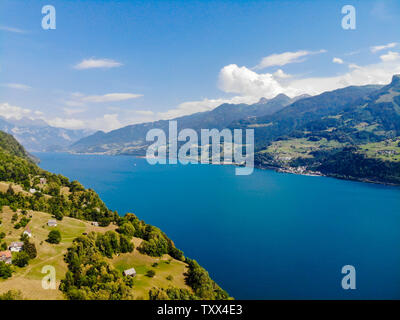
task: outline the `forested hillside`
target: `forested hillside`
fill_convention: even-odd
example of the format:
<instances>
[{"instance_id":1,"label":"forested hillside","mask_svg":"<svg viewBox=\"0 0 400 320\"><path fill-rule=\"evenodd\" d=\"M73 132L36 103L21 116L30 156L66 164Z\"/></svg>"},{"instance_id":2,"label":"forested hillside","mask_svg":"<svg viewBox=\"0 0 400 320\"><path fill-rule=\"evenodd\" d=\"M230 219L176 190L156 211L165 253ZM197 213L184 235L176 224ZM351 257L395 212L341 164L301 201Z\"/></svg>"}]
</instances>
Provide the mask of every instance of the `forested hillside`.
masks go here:
<instances>
[{"instance_id":1,"label":"forested hillside","mask_svg":"<svg viewBox=\"0 0 400 320\"><path fill-rule=\"evenodd\" d=\"M383 183L400 184L400 76L394 76L390 84L382 88L378 88L371 86L346 88L299 101L271 116L253 119L252 123L244 122L239 123L243 127L247 127L257 124L256 132L257 146L256 162L258 166L283 168L292 172L302 173L308 171L316 172L341 178Z\"/></svg>"},{"instance_id":2,"label":"forested hillside","mask_svg":"<svg viewBox=\"0 0 400 320\"><path fill-rule=\"evenodd\" d=\"M207 272L194 261L184 257L183 252L176 248L174 244L160 229L145 223L132 214L128 214L123 217L107 208L94 190L84 188L78 181L71 181L61 175L56 175L41 169L30 159L26 151L9 135L0 131L0 251L7 249L11 242L19 240L23 243L23 250L12 254L12 266L0 260L0 294L4 288L14 289L14 287L39 286L34 270L44 260L54 263L61 276L59 288L66 298L83 300L90 299L221 299L228 299L229 295L210 278ZM43 298L41 289L34 287L25 292L7 292L5 297L23 297L28 294L30 298ZM127 260L133 265L139 265L138 274L134 279L123 275L125 265ZM57 229L52 229L46 222L53 218ZM166 278L161 279L156 273L171 272ZM34 231L32 238L23 234L24 230ZM146 269L147 274L140 274Z\"/></svg>"}]
</instances>

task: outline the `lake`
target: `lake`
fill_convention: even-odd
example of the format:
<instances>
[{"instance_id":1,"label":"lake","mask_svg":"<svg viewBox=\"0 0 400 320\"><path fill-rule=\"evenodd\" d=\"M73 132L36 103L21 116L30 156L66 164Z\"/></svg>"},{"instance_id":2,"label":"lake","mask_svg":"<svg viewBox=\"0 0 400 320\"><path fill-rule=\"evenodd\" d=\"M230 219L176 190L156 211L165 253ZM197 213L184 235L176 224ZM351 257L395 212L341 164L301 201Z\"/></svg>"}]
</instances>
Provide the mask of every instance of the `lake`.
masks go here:
<instances>
[{"instance_id":1,"label":"lake","mask_svg":"<svg viewBox=\"0 0 400 320\"><path fill-rule=\"evenodd\" d=\"M236 299L400 299L400 188L347 181L324 177L301 176L265 170L255 170L251 176L235 176L234 166L200 165L149 165L145 159L125 156L79 155L56 153L38 153L42 168L78 180L86 187L93 188L111 209L123 214L133 212L141 219L162 229L188 257L197 260L220 286ZM356 290L345 290L340 286L343 275L340 271L344 265L353 265L356 270Z\"/></svg>"}]
</instances>

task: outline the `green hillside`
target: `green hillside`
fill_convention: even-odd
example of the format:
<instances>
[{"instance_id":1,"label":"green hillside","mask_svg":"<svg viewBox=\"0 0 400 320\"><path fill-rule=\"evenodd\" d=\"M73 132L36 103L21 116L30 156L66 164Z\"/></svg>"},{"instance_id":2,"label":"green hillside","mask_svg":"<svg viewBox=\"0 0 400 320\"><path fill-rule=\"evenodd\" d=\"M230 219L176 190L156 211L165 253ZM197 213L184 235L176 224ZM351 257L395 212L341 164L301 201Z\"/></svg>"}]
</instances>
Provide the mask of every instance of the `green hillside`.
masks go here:
<instances>
[{"instance_id":1,"label":"green hillside","mask_svg":"<svg viewBox=\"0 0 400 320\"><path fill-rule=\"evenodd\" d=\"M2 131L0 131L0 146L1 150L10 154L16 156L23 158L27 160L33 160L32 156L27 153L23 146L21 146L18 142L13 136Z\"/></svg>"},{"instance_id":2,"label":"green hillside","mask_svg":"<svg viewBox=\"0 0 400 320\"><path fill-rule=\"evenodd\" d=\"M400 151L399 147L400 137L400 76L394 76L392 82L388 85L379 89L370 86L364 87L352 87L334 91L300 101L269 117L252 119L254 123L268 123L270 126L256 128L256 132L258 151L256 158L257 165L261 167L274 167L294 172L315 172L340 178L383 183L400 184ZM250 124L241 123L242 127Z\"/></svg>"},{"instance_id":3,"label":"green hillside","mask_svg":"<svg viewBox=\"0 0 400 320\"><path fill-rule=\"evenodd\" d=\"M127 214L123 217L110 210L93 190L85 189L78 181L70 181L65 177L44 171L31 161L20 145L11 136L0 133L3 138L0 152L0 251L6 251L11 242L23 241L23 251L12 253L12 266L0 261L0 300L1 294L32 299L72 299L76 300L97 299L107 300L136 299L228 299L229 295L223 290L209 277L208 273L193 260L184 257L183 252L176 248L173 242L160 229L145 223L132 214ZM57 273L57 291L46 291L41 289L42 269L46 265L54 266ZM134 278L122 275L125 268L135 268L137 273ZM47 222L51 219L56 219L57 227L48 227ZM27 228L32 234L31 238L22 235ZM15 295L15 290L21 292Z\"/></svg>"}]
</instances>

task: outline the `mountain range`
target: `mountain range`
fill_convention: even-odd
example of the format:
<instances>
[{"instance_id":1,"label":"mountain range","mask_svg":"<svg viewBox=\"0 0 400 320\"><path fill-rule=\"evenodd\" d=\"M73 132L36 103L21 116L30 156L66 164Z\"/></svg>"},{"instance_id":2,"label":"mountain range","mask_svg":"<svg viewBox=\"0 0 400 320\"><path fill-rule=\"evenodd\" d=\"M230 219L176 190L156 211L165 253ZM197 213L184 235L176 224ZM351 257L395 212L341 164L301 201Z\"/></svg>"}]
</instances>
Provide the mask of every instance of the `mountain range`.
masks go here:
<instances>
[{"instance_id":1,"label":"mountain range","mask_svg":"<svg viewBox=\"0 0 400 320\"><path fill-rule=\"evenodd\" d=\"M210 111L202 112L171 119L177 121L179 130L190 128L198 132L202 129L210 129L215 128L220 130L227 127L235 121L249 118L270 115L278 111L296 101L308 97L308 95L303 95L292 99L283 94L279 94L274 98L269 100L262 97L259 102L250 105L246 104L223 104ZM169 120L160 120L160 121L131 125L106 133L99 131L92 135L78 141L71 146L70 150L77 153L96 153L144 155L146 148L149 144L145 139L147 132L151 129L161 129L168 132Z\"/></svg>"},{"instance_id":2,"label":"mountain range","mask_svg":"<svg viewBox=\"0 0 400 320\"><path fill-rule=\"evenodd\" d=\"M32 120L27 118L17 119L0 117L0 130L13 135L29 152L46 152L65 151L70 145L84 137L93 133L93 131L87 130L74 130L52 127L42 120Z\"/></svg>"},{"instance_id":3,"label":"mountain range","mask_svg":"<svg viewBox=\"0 0 400 320\"><path fill-rule=\"evenodd\" d=\"M261 168L271 168L296 173L308 173L329 175L340 178L396 184L400 184L400 75L394 75L390 84L385 86L379 85L352 86L327 92L314 96L302 96L292 99L282 94L270 100L262 99L257 103L251 105L243 104L222 104L213 110L176 118L179 130L190 128L195 130L216 128L220 130L224 128L254 129L255 141L255 164ZM148 144L145 140L146 133L151 129L158 128L168 132L168 120L162 120L154 122L132 125L106 133L99 131L74 143L70 148L71 153L92 153L144 155Z\"/></svg>"}]
</instances>

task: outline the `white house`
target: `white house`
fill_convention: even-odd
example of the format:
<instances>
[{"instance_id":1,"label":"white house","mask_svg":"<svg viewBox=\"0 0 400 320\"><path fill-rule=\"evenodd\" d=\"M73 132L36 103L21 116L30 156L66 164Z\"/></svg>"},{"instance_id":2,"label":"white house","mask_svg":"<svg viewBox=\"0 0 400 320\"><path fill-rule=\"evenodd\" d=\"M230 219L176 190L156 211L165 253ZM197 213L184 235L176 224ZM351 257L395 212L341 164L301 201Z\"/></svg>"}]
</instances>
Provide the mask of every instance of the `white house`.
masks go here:
<instances>
[{"instance_id":1,"label":"white house","mask_svg":"<svg viewBox=\"0 0 400 320\"><path fill-rule=\"evenodd\" d=\"M29 236L27 237L32 237L32 234L29 227L27 227L25 231L24 230L23 234Z\"/></svg>"},{"instance_id":2,"label":"white house","mask_svg":"<svg viewBox=\"0 0 400 320\"><path fill-rule=\"evenodd\" d=\"M92 225L98 227L99 225L99 223L97 222L92 222Z\"/></svg>"},{"instance_id":3,"label":"white house","mask_svg":"<svg viewBox=\"0 0 400 320\"><path fill-rule=\"evenodd\" d=\"M56 227L57 225L57 221L53 219L52 219L50 220L49 220L47 224L48 224L49 227Z\"/></svg>"},{"instance_id":4,"label":"white house","mask_svg":"<svg viewBox=\"0 0 400 320\"><path fill-rule=\"evenodd\" d=\"M23 244L24 246L23 242L12 242L9 247L9 250L12 252L20 252L23 248Z\"/></svg>"},{"instance_id":5,"label":"white house","mask_svg":"<svg viewBox=\"0 0 400 320\"><path fill-rule=\"evenodd\" d=\"M36 193L36 189L32 188L28 191L32 194Z\"/></svg>"},{"instance_id":6,"label":"white house","mask_svg":"<svg viewBox=\"0 0 400 320\"><path fill-rule=\"evenodd\" d=\"M123 272L124 276L130 276L135 277L136 275L136 270L133 268L129 269L128 269Z\"/></svg>"}]
</instances>

